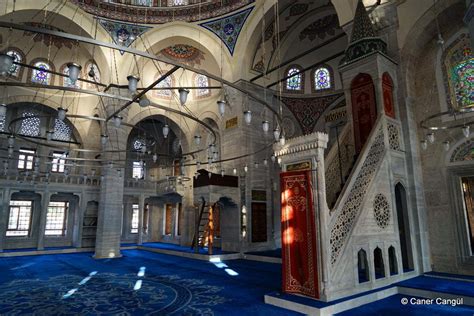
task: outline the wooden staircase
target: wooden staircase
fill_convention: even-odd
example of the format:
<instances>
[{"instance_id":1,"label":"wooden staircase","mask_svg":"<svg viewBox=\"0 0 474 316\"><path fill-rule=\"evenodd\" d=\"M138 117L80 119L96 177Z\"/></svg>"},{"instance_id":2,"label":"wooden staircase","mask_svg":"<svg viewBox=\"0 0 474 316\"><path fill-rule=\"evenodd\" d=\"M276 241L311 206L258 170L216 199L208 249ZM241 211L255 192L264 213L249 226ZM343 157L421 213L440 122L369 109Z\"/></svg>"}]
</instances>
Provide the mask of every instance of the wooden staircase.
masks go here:
<instances>
[{"instance_id":1,"label":"wooden staircase","mask_svg":"<svg viewBox=\"0 0 474 316\"><path fill-rule=\"evenodd\" d=\"M192 248L197 254L200 248L208 247L208 254L212 255L213 250L214 232L213 214L213 210L216 206L216 202L212 206L208 204L206 206L206 201L202 197L202 202L200 210L196 220L194 237L193 235Z\"/></svg>"}]
</instances>

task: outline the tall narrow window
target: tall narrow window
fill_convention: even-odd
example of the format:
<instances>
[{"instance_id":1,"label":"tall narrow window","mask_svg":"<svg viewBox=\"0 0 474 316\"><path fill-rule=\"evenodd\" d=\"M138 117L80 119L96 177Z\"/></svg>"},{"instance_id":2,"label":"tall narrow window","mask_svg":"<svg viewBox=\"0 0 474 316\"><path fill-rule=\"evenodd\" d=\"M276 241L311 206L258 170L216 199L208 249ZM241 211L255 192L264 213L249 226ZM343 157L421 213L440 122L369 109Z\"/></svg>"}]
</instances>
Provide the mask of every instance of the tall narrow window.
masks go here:
<instances>
[{"instance_id":1,"label":"tall narrow window","mask_svg":"<svg viewBox=\"0 0 474 316\"><path fill-rule=\"evenodd\" d=\"M50 236L64 236L66 232L66 226L67 214L69 206L69 202L49 202L46 218L46 222L45 235Z\"/></svg>"},{"instance_id":2,"label":"tall narrow window","mask_svg":"<svg viewBox=\"0 0 474 316\"><path fill-rule=\"evenodd\" d=\"M329 69L325 67L317 68L314 72L314 89L317 91L321 90L330 89L331 87L331 75Z\"/></svg>"},{"instance_id":3,"label":"tall narrow window","mask_svg":"<svg viewBox=\"0 0 474 316\"><path fill-rule=\"evenodd\" d=\"M34 162L35 150L25 149L20 149L19 152L18 165L18 169L23 170L32 170L34 165Z\"/></svg>"},{"instance_id":4,"label":"tall narrow window","mask_svg":"<svg viewBox=\"0 0 474 316\"><path fill-rule=\"evenodd\" d=\"M9 216L8 225L6 233L6 236L28 236L30 231L31 225L32 201L12 200L10 201Z\"/></svg>"},{"instance_id":5,"label":"tall narrow window","mask_svg":"<svg viewBox=\"0 0 474 316\"><path fill-rule=\"evenodd\" d=\"M52 172L59 173L64 173L65 169L65 166L67 155L66 153L54 152L53 155L51 170Z\"/></svg>"},{"instance_id":6,"label":"tall narrow window","mask_svg":"<svg viewBox=\"0 0 474 316\"><path fill-rule=\"evenodd\" d=\"M56 118L55 119L53 137L51 137L55 140L66 141L70 141L71 139L71 129L69 125L65 122Z\"/></svg>"},{"instance_id":7,"label":"tall narrow window","mask_svg":"<svg viewBox=\"0 0 474 316\"><path fill-rule=\"evenodd\" d=\"M37 68L32 70L31 81L34 83L49 85L51 79L51 75L52 74L47 71L51 71L51 67L48 63L41 61L40 62L36 62L33 66Z\"/></svg>"},{"instance_id":8,"label":"tall narrow window","mask_svg":"<svg viewBox=\"0 0 474 316\"><path fill-rule=\"evenodd\" d=\"M136 179L143 179L144 177L144 162L142 161L133 161L133 164L132 177Z\"/></svg>"},{"instance_id":9,"label":"tall narrow window","mask_svg":"<svg viewBox=\"0 0 474 316\"><path fill-rule=\"evenodd\" d=\"M167 89L165 88L170 88L172 85L172 80L171 76L166 77L166 78L156 85L157 90L155 90L155 96L165 98L171 98L172 94L172 93L171 89Z\"/></svg>"},{"instance_id":10,"label":"tall narrow window","mask_svg":"<svg viewBox=\"0 0 474 316\"><path fill-rule=\"evenodd\" d=\"M14 60L15 63L22 63L23 61L22 54L19 52L15 50L9 50L7 53L7 55L12 56ZM17 64L13 64L10 68L9 73L11 76L16 77L18 78L20 75L21 66Z\"/></svg>"},{"instance_id":11,"label":"tall narrow window","mask_svg":"<svg viewBox=\"0 0 474 316\"><path fill-rule=\"evenodd\" d=\"M198 97L202 97L210 95L209 83L209 79L207 76L199 74L197 74L195 78L195 85L200 89L197 89L196 94Z\"/></svg>"},{"instance_id":12,"label":"tall narrow window","mask_svg":"<svg viewBox=\"0 0 474 316\"><path fill-rule=\"evenodd\" d=\"M40 132L40 119L35 113L27 111L22 114L23 118L21 122L19 133L26 136L39 136Z\"/></svg>"},{"instance_id":13,"label":"tall narrow window","mask_svg":"<svg viewBox=\"0 0 474 316\"><path fill-rule=\"evenodd\" d=\"M132 211L131 226L131 230L130 232L134 234L134 233L138 233L139 223L139 204L133 204L132 207Z\"/></svg>"},{"instance_id":14,"label":"tall narrow window","mask_svg":"<svg viewBox=\"0 0 474 316\"><path fill-rule=\"evenodd\" d=\"M286 87L287 90L296 91L301 91L303 86L302 85L302 73L300 73L300 69L296 68L297 67L293 67L288 70L287 74Z\"/></svg>"}]
</instances>

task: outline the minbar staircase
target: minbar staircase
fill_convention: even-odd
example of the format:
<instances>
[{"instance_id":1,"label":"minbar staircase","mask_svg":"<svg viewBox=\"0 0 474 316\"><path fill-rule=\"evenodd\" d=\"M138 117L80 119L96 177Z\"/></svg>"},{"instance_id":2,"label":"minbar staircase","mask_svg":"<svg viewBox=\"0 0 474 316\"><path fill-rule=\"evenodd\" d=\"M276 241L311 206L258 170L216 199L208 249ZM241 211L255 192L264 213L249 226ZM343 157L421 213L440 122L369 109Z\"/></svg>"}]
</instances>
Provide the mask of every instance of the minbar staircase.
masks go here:
<instances>
[{"instance_id":1,"label":"minbar staircase","mask_svg":"<svg viewBox=\"0 0 474 316\"><path fill-rule=\"evenodd\" d=\"M208 254L212 255L213 250L214 232L214 227L212 210L216 207L216 202L212 205L206 205L206 201L202 197L202 202L199 214L196 220L195 231L193 238L192 244L192 248L197 254L200 248L208 247Z\"/></svg>"}]
</instances>

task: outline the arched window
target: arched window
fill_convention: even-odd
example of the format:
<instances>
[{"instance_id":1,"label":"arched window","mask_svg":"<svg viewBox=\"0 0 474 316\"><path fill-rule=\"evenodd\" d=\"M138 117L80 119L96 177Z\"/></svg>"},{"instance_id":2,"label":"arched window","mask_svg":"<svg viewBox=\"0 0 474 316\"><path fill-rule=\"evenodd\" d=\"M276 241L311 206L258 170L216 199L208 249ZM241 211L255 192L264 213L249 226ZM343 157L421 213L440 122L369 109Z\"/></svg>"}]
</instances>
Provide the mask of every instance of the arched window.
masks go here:
<instances>
[{"instance_id":1,"label":"arched window","mask_svg":"<svg viewBox=\"0 0 474 316\"><path fill-rule=\"evenodd\" d=\"M389 265L390 275L394 275L398 274L398 266L397 261L395 248L392 246L391 245L388 249L389 259Z\"/></svg>"},{"instance_id":2,"label":"arched window","mask_svg":"<svg viewBox=\"0 0 474 316\"><path fill-rule=\"evenodd\" d=\"M385 277L385 271L383 258L382 251L378 246L374 251L374 263L375 275L376 279L383 278Z\"/></svg>"},{"instance_id":3,"label":"arched window","mask_svg":"<svg viewBox=\"0 0 474 316\"><path fill-rule=\"evenodd\" d=\"M51 73L47 72L48 71L52 70L52 68L50 64L44 61L38 61L33 64L34 68L35 67L40 69L33 69L31 73L31 82L40 84L44 84L46 85L50 83L51 79Z\"/></svg>"},{"instance_id":4,"label":"arched window","mask_svg":"<svg viewBox=\"0 0 474 316\"><path fill-rule=\"evenodd\" d=\"M101 78L101 74L99 69L96 63L91 61L86 64L84 78L90 81L100 83ZM85 88L92 89L96 89L96 85L93 83L87 83Z\"/></svg>"},{"instance_id":5,"label":"arched window","mask_svg":"<svg viewBox=\"0 0 474 316\"><path fill-rule=\"evenodd\" d=\"M23 62L23 54L19 51L15 49L11 49L7 51L7 55L11 56L14 58L14 62L21 63ZM21 74L21 70L22 70L21 66L17 65L18 64L13 64L10 69L9 72L10 76L17 78L19 78Z\"/></svg>"},{"instance_id":6,"label":"arched window","mask_svg":"<svg viewBox=\"0 0 474 316\"><path fill-rule=\"evenodd\" d=\"M70 141L71 137L71 129L67 123L57 118L55 118L54 128L53 137L51 137L55 140L68 141Z\"/></svg>"},{"instance_id":7,"label":"arched window","mask_svg":"<svg viewBox=\"0 0 474 316\"><path fill-rule=\"evenodd\" d=\"M197 74L195 78L195 86L201 88L196 90L196 94L198 97L202 97L209 96L210 94L209 83L209 79L207 76L199 74Z\"/></svg>"},{"instance_id":8,"label":"arched window","mask_svg":"<svg viewBox=\"0 0 474 316\"><path fill-rule=\"evenodd\" d=\"M290 67L286 74L287 79L286 80L286 90L291 91L303 91L303 73L299 72L302 70L298 67L294 66Z\"/></svg>"},{"instance_id":9,"label":"arched window","mask_svg":"<svg viewBox=\"0 0 474 316\"><path fill-rule=\"evenodd\" d=\"M366 251L362 249L361 248L358 252L357 256L358 264L358 279L359 283L361 283L366 282L370 280L369 268Z\"/></svg>"},{"instance_id":10,"label":"arched window","mask_svg":"<svg viewBox=\"0 0 474 316\"><path fill-rule=\"evenodd\" d=\"M332 88L332 78L330 70L326 67L320 67L316 69L315 68L313 75L313 87L315 91L327 90Z\"/></svg>"},{"instance_id":11,"label":"arched window","mask_svg":"<svg viewBox=\"0 0 474 316\"><path fill-rule=\"evenodd\" d=\"M27 111L22 114L23 119L21 122L20 129L19 133L26 136L39 136L40 132L40 119L35 112Z\"/></svg>"},{"instance_id":12,"label":"arched window","mask_svg":"<svg viewBox=\"0 0 474 316\"><path fill-rule=\"evenodd\" d=\"M69 69L67 65L63 65L62 68L62 73L67 76L65 77L60 77L62 78L63 86L65 87L80 88L80 81L78 80L73 84L71 80L69 78Z\"/></svg>"},{"instance_id":13,"label":"arched window","mask_svg":"<svg viewBox=\"0 0 474 316\"><path fill-rule=\"evenodd\" d=\"M172 93L171 89L162 89L164 88L168 88L172 86L172 80L171 76L168 76L158 84L155 87L160 89L155 90L155 96L158 97L163 98L170 99L172 95Z\"/></svg>"},{"instance_id":14,"label":"arched window","mask_svg":"<svg viewBox=\"0 0 474 316\"><path fill-rule=\"evenodd\" d=\"M442 60L443 64L443 73L445 82L448 107L461 108L474 107L474 55L470 47L470 42L468 34L463 33L450 44L446 49L443 54Z\"/></svg>"}]
</instances>

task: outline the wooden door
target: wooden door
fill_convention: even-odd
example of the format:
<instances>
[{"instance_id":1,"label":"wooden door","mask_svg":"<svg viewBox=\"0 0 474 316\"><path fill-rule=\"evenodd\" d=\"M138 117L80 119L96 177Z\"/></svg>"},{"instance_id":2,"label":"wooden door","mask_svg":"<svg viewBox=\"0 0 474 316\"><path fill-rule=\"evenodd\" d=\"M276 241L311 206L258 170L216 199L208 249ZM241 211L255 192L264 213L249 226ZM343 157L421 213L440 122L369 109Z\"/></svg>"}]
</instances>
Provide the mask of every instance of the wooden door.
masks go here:
<instances>
[{"instance_id":1,"label":"wooden door","mask_svg":"<svg viewBox=\"0 0 474 316\"><path fill-rule=\"evenodd\" d=\"M357 155L360 152L369 137L376 120L377 115L375 91L374 85L370 75L362 73L356 76L352 82L351 87L351 97L352 107L353 125L355 145L355 151Z\"/></svg>"},{"instance_id":2,"label":"wooden door","mask_svg":"<svg viewBox=\"0 0 474 316\"><path fill-rule=\"evenodd\" d=\"M165 207L165 235L171 235L172 233L172 205L170 204L166 204Z\"/></svg>"},{"instance_id":3,"label":"wooden door","mask_svg":"<svg viewBox=\"0 0 474 316\"><path fill-rule=\"evenodd\" d=\"M252 235L252 242L267 242L267 226L266 215L267 217L266 210L266 203L259 203L255 202L251 204L252 211L251 215L252 221L252 225L251 229Z\"/></svg>"}]
</instances>

